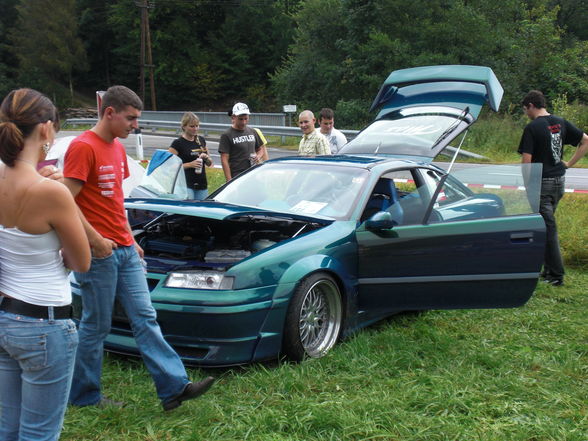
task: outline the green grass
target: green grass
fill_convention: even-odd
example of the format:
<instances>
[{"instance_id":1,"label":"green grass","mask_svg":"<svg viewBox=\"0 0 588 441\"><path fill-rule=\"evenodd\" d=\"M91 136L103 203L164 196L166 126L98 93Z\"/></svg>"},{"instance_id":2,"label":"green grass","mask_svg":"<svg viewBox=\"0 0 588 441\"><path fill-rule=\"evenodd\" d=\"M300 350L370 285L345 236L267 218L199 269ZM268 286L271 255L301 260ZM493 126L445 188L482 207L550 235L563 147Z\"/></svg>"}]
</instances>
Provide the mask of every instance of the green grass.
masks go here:
<instances>
[{"instance_id":1,"label":"green grass","mask_svg":"<svg viewBox=\"0 0 588 441\"><path fill-rule=\"evenodd\" d=\"M105 394L128 403L124 409L68 408L62 440L83 441L113 440L122 441L279 440L478 441L584 441L588 439L588 306L587 239L588 212L586 195L566 195L559 208L560 236L568 269L565 287L553 287L540 284L528 304L517 309L433 311L398 315L359 332L339 344L323 359L294 363L274 362L237 368L208 370L190 369L190 376L196 380L209 373L218 377L218 383L205 396L169 413L162 413L150 376L139 359L107 355L104 368L103 385Z\"/></svg>"},{"instance_id":2,"label":"green grass","mask_svg":"<svg viewBox=\"0 0 588 441\"><path fill-rule=\"evenodd\" d=\"M67 413L62 440L408 440L494 440L499 441L586 440L588 436L588 327L585 317L588 301L585 291L588 277L574 269L568 277L568 286L560 288L541 286L526 307L509 310L481 310L437 311L399 315L359 333L340 344L325 358L296 364L278 363L212 371L219 379L214 388L204 397L167 414L161 411L149 375L138 360L107 356L103 381L105 393L129 403L124 409L70 408ZM192 378L199 378L209 372L190 370Z\"/></svg>"},{"instance_id":3,"label":"green grass","mask_svg":"<svg viewBox=\"0 0 588 441\"><path fill-rule=\"evenodd\" d=\"M278 361L230 369L188 370L193 379L212 374L219 380L208 394L169 413L162 412L151 378L139 359L107 355L104 366L103 385L105 394L128 403L124 409L68 408L61 440L90 441L114 440L121 441L280 440L479 441L588 441L588 295L588 232L587 195L567 193L557 210L561 245L568 271L565 287L552 287L540 284L531 300L522 309L434 311L398 315L359 332L339 344L324 358L295 364ZM518 162L517 146L522 126L498 119L482 126L473 139L480 148L463 147L490 157L497 162ZM207 170L210 192L225 182L221 169Z\"/></svg>"}]
</instances>

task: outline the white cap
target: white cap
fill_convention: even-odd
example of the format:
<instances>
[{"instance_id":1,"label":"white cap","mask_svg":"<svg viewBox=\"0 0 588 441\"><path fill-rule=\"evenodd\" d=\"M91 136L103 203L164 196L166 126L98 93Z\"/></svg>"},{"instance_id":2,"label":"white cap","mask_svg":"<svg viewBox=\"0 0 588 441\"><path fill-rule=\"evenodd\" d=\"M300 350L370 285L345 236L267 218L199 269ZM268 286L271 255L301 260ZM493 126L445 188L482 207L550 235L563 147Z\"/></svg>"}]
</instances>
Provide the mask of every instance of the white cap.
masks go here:
<instances>
[{"instance_id":1,"label":"white cap","mask_svg":"<svg viewBox=\"0 0 588 441\"><path fill-rule=\"evenodd\" d=\"M248 106L244 103L239 102L234 105L232 110L232 114L236 116L245 114L249 115L250 113Z\"/></svg>"}]
</instances>

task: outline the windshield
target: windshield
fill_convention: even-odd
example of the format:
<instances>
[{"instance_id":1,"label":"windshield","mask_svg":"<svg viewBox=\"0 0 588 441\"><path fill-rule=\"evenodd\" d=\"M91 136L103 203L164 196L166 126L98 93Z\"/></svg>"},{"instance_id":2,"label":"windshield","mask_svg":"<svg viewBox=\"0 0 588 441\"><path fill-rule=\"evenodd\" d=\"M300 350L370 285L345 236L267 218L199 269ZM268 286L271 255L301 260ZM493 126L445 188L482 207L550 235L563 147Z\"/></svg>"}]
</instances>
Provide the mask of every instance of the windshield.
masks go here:
<instances>
[{"instance_id":1,"label":"windshield","mask_svg":"<svg viewBox=\"0 0 588 441\"><path fill-rule=\"evenodd\" d=\"M130 194L131 197L151 197L175 199L188 199L186 180L182 166L182 162L179 157L167 152L156 152L151 161L150 167L143 177L140 184Z\"/></svg>"},{"instance_id":2,"label":"windshield","mask_svg":"<svg viewBox=\"0 0 588 441\"><path fill-rule=\"evenodd\" d=\"M215 201L282 212L312 216L317 215L340 219L347 219L359 196L368 175L367 169L322 164L306 161L302 163L268 163L253 169L229 183L217 193L212 196Z\"/></svg>"},{"instance_id":3,"label":"windshield","mask_svg":"<svg viewBox=\"0 0 588 441\"><path fill-rule=\"evenodd\" d=\"M340 154L359 154L363 153L376 154L385 154L432 157L436 155L431 150L437 140L447 133L462 126L460 122L462 113L460 110L446 107L428 106L423 107L403 109L393 112L374 122L361 132L341 150Z\"/></svg>"}]
</instances>

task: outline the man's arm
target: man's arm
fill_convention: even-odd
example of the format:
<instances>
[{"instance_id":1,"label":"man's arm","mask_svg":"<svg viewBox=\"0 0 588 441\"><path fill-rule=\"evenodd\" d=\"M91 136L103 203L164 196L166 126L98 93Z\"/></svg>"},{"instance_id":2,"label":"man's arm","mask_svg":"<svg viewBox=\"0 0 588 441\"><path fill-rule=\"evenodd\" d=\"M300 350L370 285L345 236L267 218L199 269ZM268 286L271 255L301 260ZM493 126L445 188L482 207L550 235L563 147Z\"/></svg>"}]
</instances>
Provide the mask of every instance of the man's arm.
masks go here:
<instances>
[{"instance_id":1,"label":"man's arm","mask_svg":"<svg viewBox=\"0 0 588 441\"><path fill-rule=\"evenodd\" d=\"M225 178L227 182L232 179L231 178L231 173L229 163L229 154L227 153L222 153L220 154L221 158L221 163Z\"/></svg>"},{"instance_id":2,"label":"man's arm","mask_svg":"<svg viewBox=\"0 0 588 441\"><path fill-rule=\"evenodd\" d=\"M97 232L87 220L78 206L78 212L88 239L92 252L92 256L100 258L107 257L112 254L112 249L117 248L117 244L113 241L102 236ZM70 191L74 198L78 195L84 185L83 181L71 178L64 178L64 184Z\"/></svg>"},{"instance_id":3,"label":"man's arm","mask_svg":"<svg viewBox=\"0 0 588 441\"><path fill-rule=\"evenodd\" d=\"M588 153L588 134L584 133L581 141L572 158L568 161L563 161L564 165L568 168L572 167L584 156Z\"/></svg>"},{"instance_id":4,"label":"man's arm","mask_svg":"<svg viewBox=\"0 0 588 441\"><path fill-rule=\"evenodd\" d=\"M257 152L257 162L263 162L269 159L269 157L266 146L265 144L261 146Z\"/></svg>"}]
</instances>

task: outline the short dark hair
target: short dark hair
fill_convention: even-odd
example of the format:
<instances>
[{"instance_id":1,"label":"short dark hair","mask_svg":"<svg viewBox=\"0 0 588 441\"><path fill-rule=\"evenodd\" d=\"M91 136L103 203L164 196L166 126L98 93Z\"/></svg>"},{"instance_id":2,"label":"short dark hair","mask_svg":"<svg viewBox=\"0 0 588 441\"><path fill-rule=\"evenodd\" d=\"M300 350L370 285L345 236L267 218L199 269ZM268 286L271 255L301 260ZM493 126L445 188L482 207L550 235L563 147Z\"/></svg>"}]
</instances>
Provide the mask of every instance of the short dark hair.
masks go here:
<instances>
[{"instance_id":1,"label":"short dark hair","mask_svg":"<svg viewBox=\"0 0 588 441\"><path fill-rule=\"evenodd\" d=\"M128 105L138 110L143 110L143 104L141 100L135 92L125 86L120 85L116 85L108 88L102 99L102 103L100 109L100 116L103 116L104 112L107 107L113 107L118 112L123 111Z\"/></svg>"},{"instance_id":2,"label":"short dark hair","mask_svg":"<svg viewBox=\"0 0 588 441\"><path fill-rule=\"evenodd\" d=\"M334 119L334 111L330 108L322 108L319 113L318 118L319 122L322 119Z\"/></svg>"},{"instance_id":3,"label":"short dark hair","mask_svg":"<svg viewBox=\"0 0 588 441\"><path fill-rule=\"evenodd\" d=\"M544 95L541 91L537 90L530 90L527 94L523 99L521 103L523 106L528 107L531 103L535 107L539 109L546 107L546 100Z\"/></svg>"}]
</instances>

